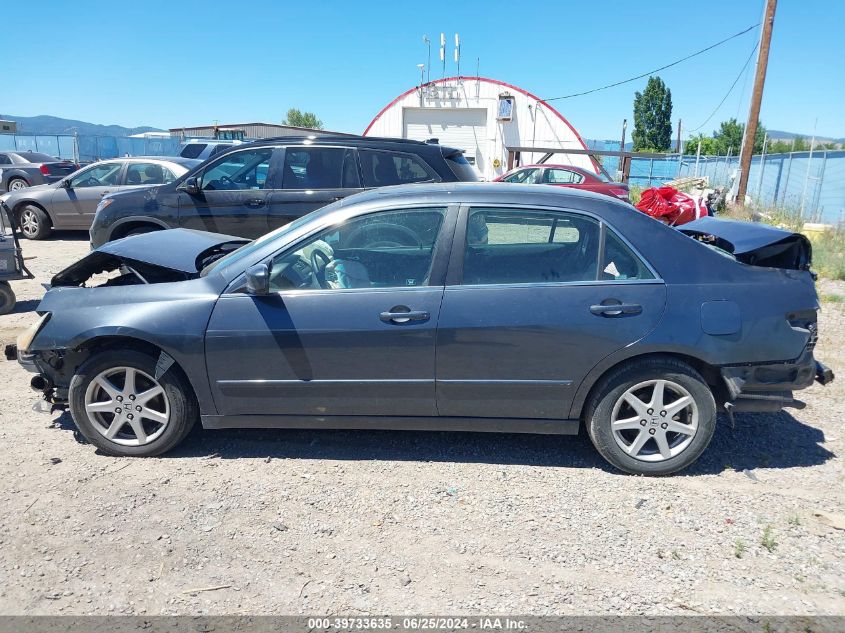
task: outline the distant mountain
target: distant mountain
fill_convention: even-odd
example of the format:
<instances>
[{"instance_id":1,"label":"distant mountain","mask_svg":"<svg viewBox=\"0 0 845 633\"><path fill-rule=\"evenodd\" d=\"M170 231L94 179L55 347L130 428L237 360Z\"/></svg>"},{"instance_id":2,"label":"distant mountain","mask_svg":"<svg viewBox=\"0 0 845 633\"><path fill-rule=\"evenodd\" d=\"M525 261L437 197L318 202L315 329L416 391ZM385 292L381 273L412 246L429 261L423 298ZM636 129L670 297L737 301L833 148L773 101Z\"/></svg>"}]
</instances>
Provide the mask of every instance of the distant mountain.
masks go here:
<instances>
[{"instance_id":1,"label":"distant mountain","mask_svg":"<svg viewBox=\"0 0 845 633\"><path fill-rule=\"evenodd\" d=\"M776 130L767 130L768 138L782 140L791 140L797 137L801 137L807 140L811 139L813 135L811 134L802 134ZM834 138L817 136L815 141L824 143L831 142L841 144L845 144L845 138Z\"/></svg>"},{"instance_id":2,"label":"distant mountain","mask_svg":"<svg viewBox=\"0 0 845 633\"><path fill-rule=\"evenodd\" d=\"M30 117L25 117L6 114L0 114L0 119L15 121L17 125L17 132L23 134L50 135L71 135L75 132L81 136L115 136L122 137L145 132L163 131L158 128L144 126L129 128L117 125L103 125L45 115Z\"/></svg>"}]
</instances>

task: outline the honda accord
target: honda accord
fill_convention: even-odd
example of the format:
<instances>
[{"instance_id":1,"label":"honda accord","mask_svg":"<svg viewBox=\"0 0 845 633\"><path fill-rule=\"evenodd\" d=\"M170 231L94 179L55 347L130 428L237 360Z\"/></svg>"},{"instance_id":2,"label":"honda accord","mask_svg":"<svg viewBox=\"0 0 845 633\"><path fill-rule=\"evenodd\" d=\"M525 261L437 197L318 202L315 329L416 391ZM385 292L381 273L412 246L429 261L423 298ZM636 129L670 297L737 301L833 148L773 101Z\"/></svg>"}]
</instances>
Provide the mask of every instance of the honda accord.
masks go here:
<instances>
[{"instance_id":1,"label":"honda accord","mask_svg":"<svg viewBox=\"0 0 845 633\"><path fill-rule=\"evenodd\" d=\"M710 220L681 233L607 196L553 187L455 183L391 187L362 193L324 207L254 241L184 228L129 237L105 244L55 276L37 311L39 318L5 353L36 374L31 382L52 404L68 406L79 431L105 454L133 456L158 455L178 446L198 419L206 429L259 427L447 430L575 434L583 424L599 453L622 471L650 475L673 473L696 461L715 433L717 412L770 411L803 406L792 392L833 378L832 371L814 359L818 303L810 266L811 244L802 236L764 226Z\"/></svg>"}]
</instances>

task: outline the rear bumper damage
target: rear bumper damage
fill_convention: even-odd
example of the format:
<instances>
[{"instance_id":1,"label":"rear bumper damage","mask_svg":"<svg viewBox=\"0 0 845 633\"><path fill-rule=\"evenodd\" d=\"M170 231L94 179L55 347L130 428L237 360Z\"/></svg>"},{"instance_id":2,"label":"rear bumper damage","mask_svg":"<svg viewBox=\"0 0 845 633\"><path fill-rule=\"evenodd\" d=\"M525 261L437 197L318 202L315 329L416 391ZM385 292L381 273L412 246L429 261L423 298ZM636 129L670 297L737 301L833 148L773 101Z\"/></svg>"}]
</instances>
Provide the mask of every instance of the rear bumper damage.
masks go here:
<instances>
[{"instance_id":1,"label":"rear bumper damage","mask_svg":"<svg viewBox=\"0 0 845 633\"><path fill-rule=\"evenodd\" d=\"M743 412L774 412L786 408L804 409L805 403L793 397L793 392L810 386L816 381L823 385L828 384L834 380L834 372L822 363L814 359L812 351L807 350L796 361L779 363L756 364L722 367L720 371L726 390L724 401L724 408L728 413Z\"/></svg>"}]
</instances>

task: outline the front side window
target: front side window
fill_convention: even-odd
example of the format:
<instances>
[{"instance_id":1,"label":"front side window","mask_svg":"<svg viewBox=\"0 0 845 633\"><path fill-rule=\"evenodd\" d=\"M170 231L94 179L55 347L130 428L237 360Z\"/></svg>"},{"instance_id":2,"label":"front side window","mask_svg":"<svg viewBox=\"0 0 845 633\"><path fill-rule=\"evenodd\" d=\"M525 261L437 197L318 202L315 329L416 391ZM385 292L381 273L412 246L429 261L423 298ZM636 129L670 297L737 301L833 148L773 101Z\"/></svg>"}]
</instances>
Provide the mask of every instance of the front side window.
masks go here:
<instances>
[{"instance_id":1,"label":"front side window","mask_svg":"<svg viewBox=\"0 0 845 633\"><path fill-rule=\"evenodd\" d=\"M273 258L270 268L271 290L278 291L300 288L334 290L338 289L412 287L428 285L434 252L445 214L445 208L426 208L380 212L358 217L326 229L297 245L293 251L286 251Z\"/></svg>"},{"instance_id":2,"label":"front side window","mask_svg":"<svg viewBox=\"0 0 845 633\"><path fill-rule=\"evenodd\" d=\"M583 175L571 170L552 168L546 170L546 182L550 184L581 184L584 179Z\"/></svg>"},{"instance_id":3,"label":"front side window","mask_svg":"<svg viewBox=\"0 0 845 633\"><path fill-rule=\"evenodd\" d=\"M270 162L273 150L269 148L258 149L236 152L227 155L208 169L202 176L202 189L208 191L259 190L266 188Z\"/></svg>"},{"instance_id":4,"label":"front side window","mask_svg":"<svg viewBox=\"0 0 845 633\"><path fill-rule=\"evenodd\" d=\"M283 189L303 189L308 190L319 189L360 188L360 182L354 150L345 148L307 147L288 147L285 152L282 182Z\"/></svg>"},{"instance_id":5,"label":"front side window","mask_svg":"<svg viewBox=\"0 0 845 633\"><path fill-rule=\"evenodd\" d=\"M127 168L126 178L125 180L126 184L131 186L138 185L144 185L148 186L166 184L172 182L175 178L170 170L157 163L130 163Z\"/></svg>"},{"instance_id":6,"label":"front side window","mask_svg":"<svg viewBox=\"0 0 845 633\"><path fill-rule=\"evenodd\" d=\"M523 169L503 178L503 182L529 184L535 184L539 181L542 171L537 168L529 168L527 169Z\"/></svg>"},{"instance_id":7,"label":"front side window","mask_svg":"<svg viewBox=\"0 0 845 633\"><path fill-rule=\"evenodd\" d=\"M598 222L588 217L563 212L537 211L514 209L481 208L472 210L468 219L463 278L463 284L501 284L571 282L595 280L599 253L600 229Z\"/></svg>"},{"instance_id":8,"label":"front side window","mask_svg":"<svg viewBox=\"0 0 845 633\"><path fill-rule=\"evenodd\" d=\"M119 184L119 180L122 164L118 162L112 162L108 163L102 163L92 166L81 172L71 180L70 184L71 188L79 188L105 186L115 186Z\"/></svg>"},{"instance_id":9,"label":"front side window","mask_svg":"<svg viewBox=\"0 0 845 633\"><path fill-rule=\"evenodd\" d=\"M364 187L377 187L424 182L430 182L436 180L436 175L426 163L417 156L395 152L361 149L360 154Z\"/></svg>"}]
</instances>

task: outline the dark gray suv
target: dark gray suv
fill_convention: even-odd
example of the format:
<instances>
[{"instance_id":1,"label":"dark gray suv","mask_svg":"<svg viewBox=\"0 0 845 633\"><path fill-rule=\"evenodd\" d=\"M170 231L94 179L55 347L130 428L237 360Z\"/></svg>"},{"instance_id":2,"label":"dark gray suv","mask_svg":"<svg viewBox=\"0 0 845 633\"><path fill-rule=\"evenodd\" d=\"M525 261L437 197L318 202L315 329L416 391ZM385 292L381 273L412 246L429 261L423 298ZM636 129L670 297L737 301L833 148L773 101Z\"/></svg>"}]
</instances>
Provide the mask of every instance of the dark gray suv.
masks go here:
<instances>
[{"instance_id":1,"label":"dark gray suv","mask_svg":"<svg viewBox=\"0 0 845 633\"><path fill-rule=\"evenodd\" d=\"M140 192L122 192L106 196L99 205L90 233L92 247L129 235L176 227L205 230L253 239L323 206L367 189L391 185L434 182L475 181L479 176L460 150L418 141L341 136L284 137L235 146L215 156L173 183Z\"/></svg>"}]
</instances>

